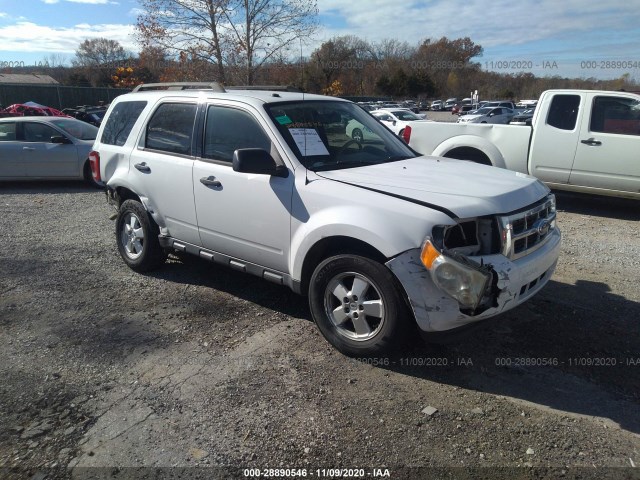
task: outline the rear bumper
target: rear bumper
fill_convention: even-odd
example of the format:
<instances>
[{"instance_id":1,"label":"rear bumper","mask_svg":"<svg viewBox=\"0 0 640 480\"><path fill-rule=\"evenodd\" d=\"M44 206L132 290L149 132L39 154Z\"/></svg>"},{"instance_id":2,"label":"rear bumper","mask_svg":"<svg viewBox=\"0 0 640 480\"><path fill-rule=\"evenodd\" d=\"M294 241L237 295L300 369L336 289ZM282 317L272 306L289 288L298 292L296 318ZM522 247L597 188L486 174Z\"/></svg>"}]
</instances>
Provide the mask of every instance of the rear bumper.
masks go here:
<instances>
[{"instance_id":1,"label":"rear bumper","mask_svg":"<svg viewBox=\"0 0 640 480\"><path fill-rule=\"evenodd\" d=\"M405 289L418 326L424 332L443 332L463 327L490 318L514 308L533 296L546 285L555 270L560 253L561 235L559 229L555 228L543 246L534 252L516 260L510 260L502 255L489 255L470 258L480 263L492 265L497 281L498 292L495 298L495 306L473 316L461 312L457 301L437 288L432 281L429 273L421 263L419 249L410 250L388 262L387 266L391 269Z\"/></svg>"}]
</instances>

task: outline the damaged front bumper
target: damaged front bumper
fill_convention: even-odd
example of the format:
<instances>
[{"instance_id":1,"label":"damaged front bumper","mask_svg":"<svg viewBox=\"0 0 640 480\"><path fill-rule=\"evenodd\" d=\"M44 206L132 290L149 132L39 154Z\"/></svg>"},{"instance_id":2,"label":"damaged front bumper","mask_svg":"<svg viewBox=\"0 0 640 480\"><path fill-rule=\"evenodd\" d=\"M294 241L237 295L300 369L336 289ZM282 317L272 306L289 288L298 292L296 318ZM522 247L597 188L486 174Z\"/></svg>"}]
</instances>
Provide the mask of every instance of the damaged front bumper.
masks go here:
<instances>
[{"instance_id":1,"label":"damaged front bumper","mask_svg":"<svg viewBox=\"0 0 640 480\"><path fill-rule=\"evenodd\" d=\"M494 316L513 308L535 295L550 279L555 269L560 254L561 236L559 229L555 228L550 234L544 245L531 253L515 260L511 260L501 254L474 256L468 258L480 264L491 265L496 281L492 306L475 315L464 313L459 302L439 289L432 280L430 273L425 267L420 258L421 253L420 249L412 249L392 259L386 264L396 276L405 290L419 327L424 333L439 332L457 329Z\"/></svg>"}]
</instances>

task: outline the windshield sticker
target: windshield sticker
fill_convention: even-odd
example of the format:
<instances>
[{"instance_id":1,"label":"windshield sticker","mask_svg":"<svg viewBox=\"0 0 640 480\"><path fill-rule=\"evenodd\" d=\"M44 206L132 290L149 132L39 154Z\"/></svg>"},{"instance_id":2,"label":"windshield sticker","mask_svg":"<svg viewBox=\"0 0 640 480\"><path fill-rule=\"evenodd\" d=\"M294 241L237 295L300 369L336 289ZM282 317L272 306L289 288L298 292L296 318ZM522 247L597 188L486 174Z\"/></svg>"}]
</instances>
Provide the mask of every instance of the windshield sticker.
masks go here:
<instances>
[{"instance_id":1,"label":"windshield sticker","mask_svg":"<svg viewBox=\"0 0 640 480\"><path fill-rule=\"evenodd\" d=\"M285 114L283 115L275 117L279 124L283 125L287 125L293 123L293 121Z\"/></svg>"},{"instance_id":2,"label":"windshield sticker","mask_svg":"<svg viewBox=\"0 0 640 480\"><path fill-rule=\"evenodd\" d=\"M322 141L318 133L315 129L301 128L291 128L289 130L298 148L303 156L330 155L325 145Z\"/></svg>"}]
</instances>

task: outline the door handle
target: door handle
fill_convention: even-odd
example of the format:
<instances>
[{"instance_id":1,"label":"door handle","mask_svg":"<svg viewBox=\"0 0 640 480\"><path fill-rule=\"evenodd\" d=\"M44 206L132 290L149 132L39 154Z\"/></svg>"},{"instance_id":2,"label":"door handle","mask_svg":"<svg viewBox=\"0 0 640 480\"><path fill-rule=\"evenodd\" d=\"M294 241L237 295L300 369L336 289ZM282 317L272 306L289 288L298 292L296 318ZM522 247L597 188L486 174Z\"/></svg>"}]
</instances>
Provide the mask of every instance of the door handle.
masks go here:
<instances>
[{"instance_id":1,"label":"door handle","mask_svg":"<svg viewBox=\"0 0 640 480\"><path fill-rule=\"evenodd\" d=\"M23 150L28 151L35 151L35 148L33 147L23 147Z\"/></svg>"},{"instance_id":2,"label":"door handle","mask_svg":"<svg viewBox=\"0 0 640 480\"><path fill-rule=\"evenodd\" d=\"M220 187L223 185L217 180L216 180L214 176L210 176L208 177L202 177L200 180L201 183L207 186Z\"/></svg>"},{"instance_id":3,"label":"door handle","mask_svg":"<svg viewBox=\"0 0 640 480\"><path fill-rule=\"evenodd\" d=\"M581 143L591 146L599 146L603 143L602 142L594 139L589 139L585 140L581 140Z\"/></svg>"},{"instance_id":4,"label":"door handle","mask_svg":"<svg viewBox=\"0 0 640 480\"><path fill-rule=\"evenodd\" d=\"M152 171L151 170L150 167L145 163L147 162L141 162L143 163L138 163L134 165L135 168L140 171L144 173L148 173Z\"/></svg>"}]
</instances>

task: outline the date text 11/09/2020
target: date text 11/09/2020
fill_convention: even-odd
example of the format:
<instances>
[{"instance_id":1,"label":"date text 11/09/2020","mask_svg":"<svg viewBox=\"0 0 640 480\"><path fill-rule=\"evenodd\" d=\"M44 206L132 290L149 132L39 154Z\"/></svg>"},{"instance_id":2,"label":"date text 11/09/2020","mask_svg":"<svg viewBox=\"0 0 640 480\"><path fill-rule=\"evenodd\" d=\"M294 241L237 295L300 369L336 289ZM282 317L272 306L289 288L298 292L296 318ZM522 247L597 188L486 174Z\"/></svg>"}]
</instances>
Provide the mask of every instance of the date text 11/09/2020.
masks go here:
<instances>
[{"instance_id":1,"label":"date text 11/09/2020","mask_svg":"<svg viewBox=\"0 0 640 480\"><path fill-rule=\"evenodd\" d=\"M608 357L573 357L562 360L555 357L497 357L495 360L495 366L502 366L527 367L536 366L561 366L565 365L571 367L610 367L623 366L627 367L640 366L640 357L628 357L624 358Z\"/></svg>"},{"instance_id":2,"label":"date text 11/09/2020","mask_svg":"<svg viewBox=\"0 0 640 480\"><path fill-rule=\"evenodd\" d=\"M304 478L308 477L325 478L391 478L391 473L389 469L385 468L373 468L369 469L361 468L319 468L315 469L299 468L249 468L243 470L243 476L247 478Z\"/></svg>"}]
</instances>

